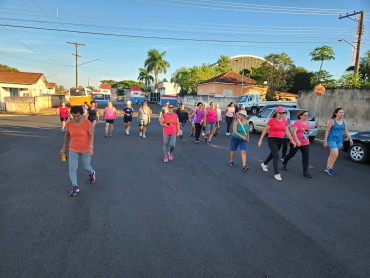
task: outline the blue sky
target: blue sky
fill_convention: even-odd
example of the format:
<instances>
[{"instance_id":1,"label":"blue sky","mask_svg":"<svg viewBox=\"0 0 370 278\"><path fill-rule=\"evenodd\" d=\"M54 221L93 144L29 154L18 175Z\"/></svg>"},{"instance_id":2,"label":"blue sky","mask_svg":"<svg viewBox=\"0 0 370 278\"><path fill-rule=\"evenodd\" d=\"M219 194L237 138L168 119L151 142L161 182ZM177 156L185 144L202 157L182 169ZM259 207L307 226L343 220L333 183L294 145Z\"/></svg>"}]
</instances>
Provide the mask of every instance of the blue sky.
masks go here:
<instances>
[{"instance_id":1,"label":"blue sky","mask_svg":"<svg viewBox=\"0 0 370 278\"><path fill-rule=\"evenodd\" d=\"M97 87L101 79L126 80L137 80L138 68L143 67L148 50L152 48L167 52L165 58L171 65L166 74L161 74L160 78L169 78L177 68L216 62L220 55L254 55L263 57L271 53L286 52L296 64L314 72L319 69L319 62L311 62L308 53L318 46L329 45L335 50L335 61L325 62L323 68L339 79L351 62L352 47L346 43L339 43L338 39L343 38L352 43L357 23L349 19L338 19L339 15L347 12L365 10L365 26L361 54L370 49L370 32L367 27L370 22L370 0L342 1L300 1L294 1L194 0L107 0L103 1L67 0L61 1L49 0L0 0L0 24L70 30L98 33L150 37L189 39L194 41L165 40L156 38L146 38L110 36L29 29L0 26L0 63L15 67L22 71L35 72L43 72L49 81L68 88L75 85L75 73L74 46L65 42L79 42L87 45L79 47L80 63L98 59L103 59L79 67L79 84L86 86L89 78L91 85Z\"/></svg>"}]
</instances>

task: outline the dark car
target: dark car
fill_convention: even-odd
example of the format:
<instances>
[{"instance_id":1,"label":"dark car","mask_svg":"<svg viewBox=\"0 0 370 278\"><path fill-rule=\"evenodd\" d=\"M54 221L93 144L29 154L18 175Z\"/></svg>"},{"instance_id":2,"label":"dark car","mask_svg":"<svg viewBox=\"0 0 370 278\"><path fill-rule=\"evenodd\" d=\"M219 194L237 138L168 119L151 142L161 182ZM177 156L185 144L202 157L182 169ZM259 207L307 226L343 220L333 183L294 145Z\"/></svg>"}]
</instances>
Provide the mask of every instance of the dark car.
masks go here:
<instances>
[{"instance_id":1,"label":"dark car","mask_svg":"<svg viewBox=\"0 0 370 278\"><path fill-rule=\"evenodd\" d=\"M343 141L343 151L348 153L349 158L353 161L356 162L364 162L368 160L369 159L370 145L370 131L365 131L367 132L361 132L351 133L351 137L353 141L353 145L351 147L348 138L347 139Z\"/></svg>"},{"instance_id":2,"label":"dark car","mask_svg":"<svg viewBox=\"0 0 370 278\"><path fill-rule=\"evenodd\" d=\"M294 107L296 106L286 105L268 105L261 107L259 111L260 112L261 112L269 108L275 108L279 106L286 107Z\"/></svg>"}]
</instances>

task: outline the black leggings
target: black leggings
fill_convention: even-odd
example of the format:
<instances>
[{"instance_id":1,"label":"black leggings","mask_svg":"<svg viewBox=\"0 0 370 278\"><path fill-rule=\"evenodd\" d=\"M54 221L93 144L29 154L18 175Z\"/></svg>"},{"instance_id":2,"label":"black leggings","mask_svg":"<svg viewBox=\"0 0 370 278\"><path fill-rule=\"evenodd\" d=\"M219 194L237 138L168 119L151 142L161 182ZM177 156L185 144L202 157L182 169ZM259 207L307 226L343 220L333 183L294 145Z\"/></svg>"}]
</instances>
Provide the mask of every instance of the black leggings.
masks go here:
<instances>
[{"instance_id":1,"label":"black leggings","mask_svg":"<svg viewBox=\"0 0 370 278\"><path fill-rule=\"evenodd\" d=\"M227 133L230 133L230 127L233 120L233 117L230 117L226 116L227 129Z\"/></svg>"},{"instance_id":2,"label":"black leggings","mask_svg":"<svg viewBox=\"0 0 370 278\"><path fill-rule=\"evenodd\" d=\"M201 131L201 124L199 123L195 123L195 137L196 141L199 141L199 139Z\"/></svg>"},{"instance_id":3,"label":"black leggings","mask_svg":"<svg viewBox=\"0 0 370 278\"><path fill-rule=\"evenodd\" d=\"M279 152L282 146L284 138L270 137L268 137L268 145L271 151L264 163L266 166L273 158L273 162L274 170L275 174L279 174L278 163L279 165Z\"/></svg>"},{"instance_id":4,"label":"black leggings","mask_svg":"<svg viewBox=\"0 0 370 278\"><path fill-rule=\"evenodd\" d=\"M290 150L288 154L285 158L283 164L287 164L287 162L298 152L299 148L302 154L302 160L303 172L308 172L309 158L309 145L308 145L297 147L294 148L292 144L290 144Z\"/></svg>"},{"instance_id":5,"label":"black leggings","mask_svg":"<svg viewBox=\"0 0 370 278\"><path fill-rule=\"evenodd\" d=\"M288 146L290 141L289 138L284 138L283 142L282 151L282 158L285 158L287 154Z\"/></svg>"}]
</instances>

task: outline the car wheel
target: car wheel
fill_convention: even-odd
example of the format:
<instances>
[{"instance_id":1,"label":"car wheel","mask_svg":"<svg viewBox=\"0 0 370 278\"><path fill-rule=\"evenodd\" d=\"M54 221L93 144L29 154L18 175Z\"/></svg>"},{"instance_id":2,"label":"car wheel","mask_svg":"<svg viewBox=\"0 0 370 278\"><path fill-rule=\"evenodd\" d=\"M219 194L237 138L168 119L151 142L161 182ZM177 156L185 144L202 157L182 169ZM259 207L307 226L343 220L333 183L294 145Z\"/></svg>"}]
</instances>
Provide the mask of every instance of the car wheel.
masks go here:
<instances>
[{"instance_id":1,"label":"car wheel","mask_svg":"<svg viewBox=\"0 0 370 278\"><path fill-rule=\"evenodd\" d=\"M309 141L312 142L314 141L315 137L316 136L309 136Z\"/></svg>"},{"instance_id":2,"label":"car wheel","mask_svg":"<svg viewBox=\"0 0 370 278\"><path fill-rule=\"evenodd\" d=\"M249 125L249 130L251 133L255 133L256 131L254 127L254 126L253 122L250 122Z\"/></svg>"},{"instance_id":3,"label":"car wheel","mask_svg":"<svg viewBox=\"0 0 370 278\"><path fill-rule=\"evenodd\" d=\"M349 149L348 154L351 160L355 162L363 162L367 160L368 155L368 151L363 144L359 143L354 143Z\"/></svg>"},{"instance_id":4,"label":"car wheel","mask_svg":"<svg viewBox=\"0 0 370 278\"><path fill-rule=\"evenodd\" d=\"M252 107L251 110L252 115L256 115L258 113L258 109L256 107Z\"/></svg>"}]
</instances>

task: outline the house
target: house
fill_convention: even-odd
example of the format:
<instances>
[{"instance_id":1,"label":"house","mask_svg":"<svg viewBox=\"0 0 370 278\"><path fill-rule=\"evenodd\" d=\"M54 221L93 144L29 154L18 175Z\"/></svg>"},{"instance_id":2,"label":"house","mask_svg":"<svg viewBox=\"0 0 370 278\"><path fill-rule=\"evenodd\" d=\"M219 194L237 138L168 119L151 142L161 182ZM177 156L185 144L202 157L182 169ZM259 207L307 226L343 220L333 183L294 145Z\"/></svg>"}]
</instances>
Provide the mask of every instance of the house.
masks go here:
<instances>
[{"instance_id":1,"label":"house","mask_svg":"<svg viewBox=\"0 0 370 278\"><path fill-rule=\"evenodd\" d=\"M49 83L48 90L48 94L56 94L58 91L59 93L59 89L56 83Z\"/></svg>"},{"instance_id":2,"label":"house","mask_svg":"<svg viewBox=\"0 0 370 278\"><path fill-rule=\"evenodd\" d=\"M109 94L110 96L111 92L111 87L110 85L102 84L100 86L100 93L105 94Z\"/></svg>"},{"instance_id":3,"label":"house","mask_svg":"<svg viewBox=\"0 0 370 278\"><path fill-rule=\"evenodd\" d=\"M5 97L9 97L13 96L18 97L34 97L48 94L49 84L46 78L43 73L16 72L6 72L0 71L0 102L3 102Z\"/></svg>"},{"instance_id":4,"label":"house","mask_svg":"<svg viewBox=\"0 0 370 278\"><path fill-rule=\"evenodd\" d=\"M209 95L219 97L217 96L239 97L242 95L255 93L259 94L267 91L267 88L259 86L256 81L250 78L237 73L231 72L227 72L222 74L205 81L198 84L197 89L197 95Z\"/></svg>"}]
</instances>

